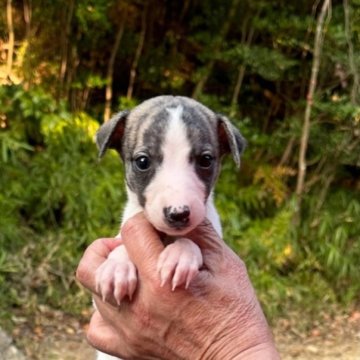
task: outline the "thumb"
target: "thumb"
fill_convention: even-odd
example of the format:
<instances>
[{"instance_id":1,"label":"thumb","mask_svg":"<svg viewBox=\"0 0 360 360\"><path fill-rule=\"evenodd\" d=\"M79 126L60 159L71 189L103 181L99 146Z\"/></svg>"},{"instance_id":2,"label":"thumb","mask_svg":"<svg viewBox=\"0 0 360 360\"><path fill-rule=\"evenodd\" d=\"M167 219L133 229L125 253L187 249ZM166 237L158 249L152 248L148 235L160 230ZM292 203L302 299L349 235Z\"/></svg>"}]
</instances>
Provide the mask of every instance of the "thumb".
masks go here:
<instances>
[{"instance_id":1,"label":"thumb","mask_svg":"<svg viewBox=\"0 0 360 360\"><path fill-rule=\"evenodd\" d=\"M134 263L140 273L152 276L156 276L156 265L160 254L164 248L164 247L158 234L142 213L139 213L128 220L121 229L121 234L122 242L125 246L128 252L130 258Z\"/></svg>"}]
</instances>

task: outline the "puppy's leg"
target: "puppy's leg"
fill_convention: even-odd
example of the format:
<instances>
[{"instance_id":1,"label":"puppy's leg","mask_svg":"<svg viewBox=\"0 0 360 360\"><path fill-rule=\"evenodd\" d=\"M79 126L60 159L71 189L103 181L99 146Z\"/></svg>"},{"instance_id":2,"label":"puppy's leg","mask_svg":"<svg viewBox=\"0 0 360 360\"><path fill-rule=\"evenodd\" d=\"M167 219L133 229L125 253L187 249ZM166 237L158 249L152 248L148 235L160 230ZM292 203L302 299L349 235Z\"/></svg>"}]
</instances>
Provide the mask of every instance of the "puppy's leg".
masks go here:
<instances>
[{"instance_id":1,"label":"puppy's leg","mask_svg":"<svg viewBox=\"0 0 360 360\"><path fill-rule=\"evenodd\" d=\"M135 266L129 258L128 254L124 245L120 245L109 254L108 259L96 270L96 280L97 290L104 300L114 299L119 305L124 297L128 296L130 300L136 288L137 282L137 271ZM125 207L123 215L122 226L129 218L142 211L142 209L137 201L136 195L127 188L128 201Z\"/></svg>"},{"instance_id":2,"label":"puppy's leg","mask_svg":"<svg viewBox=\"0 0 360 360\"><path fill-rule=\"evenodd\" d=\"M173 291L177 287L183 285L187 288L192 280L195 278L200 269L203 264L203 257L200 249L193 241L184 238L180 238L173 243L168 245L160 254L157 266L157 270L160 276L162 286L172 277L171 285Z\"/></svg>"},{"instance_id":3,"label":"puppy's leg","mask_svg":"<svg viewBox=\"0 0 360 360\"><path fill-rule=\"evenodd\" d=\"M137 282L137 273L135 265L130 260L124 245L121 245L114 249L109 255L107 259L96 271L96 281L97 291L102 297L104 301L109 301L112 297L119 306L124 297L128 296L130 301L136 288Z\"/></svg>"}]
</instances>

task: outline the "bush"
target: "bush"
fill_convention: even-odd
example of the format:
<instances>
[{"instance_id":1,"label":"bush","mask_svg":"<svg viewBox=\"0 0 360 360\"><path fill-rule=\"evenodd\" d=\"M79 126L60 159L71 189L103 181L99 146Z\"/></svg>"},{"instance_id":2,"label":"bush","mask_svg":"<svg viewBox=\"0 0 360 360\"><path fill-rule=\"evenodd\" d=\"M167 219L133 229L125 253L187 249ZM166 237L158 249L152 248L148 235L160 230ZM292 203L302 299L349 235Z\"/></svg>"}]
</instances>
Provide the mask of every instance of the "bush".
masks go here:
<instances>
[{"instance_id":1,"label":"bush","mask_svg":"<svg viewBox=\"0 0 360 360\"><path fill-rule=\"evenodd\" d=\"M37 90L33 95L18 89L8 88L8 95L15 96L21 111L14 117L12 111L5 113L8 125L1 133L0 139L2 148L0 186L5 190L0 196L1 225L0 246L3 250L0 260L0 286L6 290L1 292L2 302L11 305L21 305L26 298L27 307L43 301L68 310L78 303L79 291L73 275L80 256L87 245L97 237L115 235L118 230L122 205L124 201L124 185L120 162L116 154L110 154L100 164L97 158L97 150L92 139L99 124L84 113L72 115L63 109L56 109L53 102L44 109L41 102L48 97ZM33 121L37 121L37 129L31 136L39 140L30 147L28 134L24 129ZM30 96L39 96L38 104L43 108L43 113L33 105L31 113L25 104ZM89 301L87 296L83 301Z\"/></svg>"}]
</instances>

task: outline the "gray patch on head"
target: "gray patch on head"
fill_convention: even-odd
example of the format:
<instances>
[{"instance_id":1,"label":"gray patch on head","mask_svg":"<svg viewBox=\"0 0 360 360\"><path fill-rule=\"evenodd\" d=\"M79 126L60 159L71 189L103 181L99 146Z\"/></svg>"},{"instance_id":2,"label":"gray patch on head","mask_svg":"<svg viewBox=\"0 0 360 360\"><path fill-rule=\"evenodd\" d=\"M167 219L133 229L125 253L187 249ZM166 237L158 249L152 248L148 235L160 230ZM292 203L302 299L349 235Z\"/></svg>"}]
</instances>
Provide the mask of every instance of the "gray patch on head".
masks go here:
<instances>
[{"instance_id":1,"label":"gray patch on head","mask_svg":"<svg viewBox=\"0 0 360 360\"><path fill-rule=\"evenodd\" d=\"M216 134L215 119L214 121L215 115L202 106L190 106L186 105L184 108L182 117L183 121L186 125L187 132L187 136L191 145L192 151L191 149L190 159L200 180L204 183L206 190L206 200L210 193L215 183L219 170L219 148ZM199 159L205 152L212 155L214 159L212 166L206 169L200 167L198 164Z\"/></svg>"},{"instance_id":2,"label":"gray patch on head","mask_svg":"<svg viewBox=\"0 0 360 360\"><path fill-rule=\"evenodd\" d=\"M127 155L126 166L126 178L129 188L137 194L139 204L144 207L146 200L144 194L147 187L153 178L157 170L160 166L163 160L162 146L169 119L165 109L151 115L151 120L146 121L145 128L140 131L140 127L136 127L138 131L135 143L131 144L131 148ZM134 161L139 153L145 154L150 158L151 164L150 168L146 171L141 171L137 169ZM140 133L143 136L139 136Z\"/></svg>"}]
</instances>

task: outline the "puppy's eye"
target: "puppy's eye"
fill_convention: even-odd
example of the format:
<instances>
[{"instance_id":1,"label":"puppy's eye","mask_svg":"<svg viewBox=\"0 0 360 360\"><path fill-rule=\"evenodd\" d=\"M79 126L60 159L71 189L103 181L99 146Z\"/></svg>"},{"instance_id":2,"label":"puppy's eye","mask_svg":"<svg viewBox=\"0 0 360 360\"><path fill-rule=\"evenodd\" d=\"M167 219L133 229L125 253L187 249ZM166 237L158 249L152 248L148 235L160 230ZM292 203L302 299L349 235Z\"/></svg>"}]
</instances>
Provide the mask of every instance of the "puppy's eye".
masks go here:
<instances>
[{"instance_id":1,"label":"puppy's eye","mask_svg":"<svg viewBox=\"0 0 360 360\"><path fill-rule=\"evenodd\" d=\"M211 167L214 159L212 155L208 154L203 154L198 158L197 162L198 166L200 166L202 168L207 169Z\"/></svg>"},{"instance_id":2,"label":"puppy's eye","mask_svg":"<svg viewBox=\"0 0 360 360\"><path fill-rule=\"evenodd\" d=\"M148 156L144 155L139 155L134 161L136 166L138 170L143 171L145 171L149 169L151 164L151 162Z\"/></svg>"}]
</instances>

